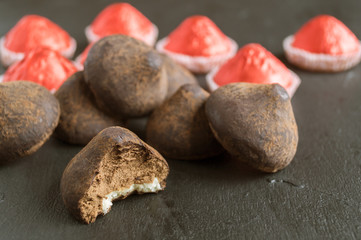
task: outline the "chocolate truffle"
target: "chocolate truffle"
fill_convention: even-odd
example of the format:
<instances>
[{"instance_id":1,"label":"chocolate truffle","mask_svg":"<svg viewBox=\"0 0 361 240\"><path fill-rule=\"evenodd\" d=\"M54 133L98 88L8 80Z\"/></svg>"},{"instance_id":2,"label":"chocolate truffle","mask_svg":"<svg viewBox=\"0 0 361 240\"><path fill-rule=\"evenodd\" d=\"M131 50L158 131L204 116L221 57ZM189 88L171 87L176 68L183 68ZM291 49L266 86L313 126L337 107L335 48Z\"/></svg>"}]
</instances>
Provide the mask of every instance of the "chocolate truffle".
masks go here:
<instances>
[{"instance_id":1,"label":"chocolate truffle","mask_svg":"<svg viewBox=\"0 0 361 240\"><path fill-rule=\"evenodd\" d=\"M61 194L66 207L74 217L83 222L88 224L94 222L98 215L108 213L112 205L112 200L123 199L133 193L141 193L157 192L164 189L166 185L166 178L169 172L169 168L167 163L163 157L154 149L142 141L133 133L125 128L117 127L111 127L103 130L95 137L70 161L63 174L61 181Z\"/></svg>"},{"instance_id":2,"label":"chocolate truffle","mask_svg":"<svg viewBox=\"0 0 361 240\"><path fill-rule=\"evenodd\" d=\"M84 69L85 78L87 82L94 94L98 105L101 109L116 117L140 117L149 114L153 109L161 104L165 98L167 93L168 85L162 58L155 50L144 43L128 36L122 35L111 35L100 40L90 49L89 54L85 62Z\"/></svg>"},{"instance_id":3,"label":"chocolate truffle","mask_svg":"<svg viewBox=\"0 0 361 240\"><path fill-rule=\"evenodd\" d=\"M45 88L35 83L23 81L15 81L17 82L0 83L0 90L0 162L9 162L17 158L31 154L38 150L50 136L53 132L58 123L60 112L59 104L55 97Z\"/></svg>"},{"instance_id":4,"label":"chocolate truffle","mask_svg":"<svg viewBox=\"0 0 361 240\"><path fill-rule=\"evenodd\" d=\"M298 141L298 131L291 104L289 97L284 88L277 84L232 83L221 87L211 94L206 103L206 112L211 128L217 139L228 152L257 169L266 172L275 172L287 166L292 160L296 152Z\"/></svg>"},{"instance_id":5,"label":"chocolate truffle","mask_svg":"<svg viewBox=\"0 0 361 240\"><path fill-rule=\"evenodd\" d=\"M55 96L58 100L60 104L61 113L58 126L55 131L55 136L69 143L85 145L102 130L108 127L124 125L124 120L110 117L97 108L95 102L94 98L90 90L86 84L83 76L83 72L77 72L70 77L60 88L55 94Z\"/></svg>"},{"instance_id":6,"label":"chocolate truffle","mask_svg":"<svg viewBox=\"0 0 361 240\"><path fill-rule=\"evenodd\" d=\"M170 158L188 160L202 159L214 156L220 154L223 150L213 135L209 126L204 107L209 94L198 85L194 84L185 84L176 93L153 112L148 121L146 131L146 136L147 142L158 150L163 155Z\"/></svg>"},{"instance_id":7,"label":"chocolate truffle","mask_svg":"<svg viewBox=\"0 0 361 240\"><path fill-rule=\"evenodd\" d=\"M163 54L162 55L163 59L168 81L168 89L167 98L171 97L179 88L180 87L185 84L198 84L198 83L194 75L182 66L178 64L173 60L167 56Z\"/></svg>"}]
</instances>

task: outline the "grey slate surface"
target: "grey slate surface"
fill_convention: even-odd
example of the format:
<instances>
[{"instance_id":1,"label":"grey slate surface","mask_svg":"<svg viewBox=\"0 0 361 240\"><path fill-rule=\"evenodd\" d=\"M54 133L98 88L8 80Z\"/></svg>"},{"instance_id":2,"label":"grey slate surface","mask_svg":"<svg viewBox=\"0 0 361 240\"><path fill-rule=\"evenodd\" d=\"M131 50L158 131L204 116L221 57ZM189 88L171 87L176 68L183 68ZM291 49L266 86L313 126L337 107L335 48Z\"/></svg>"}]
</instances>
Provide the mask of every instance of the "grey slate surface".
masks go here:
<instances>
[{"instance_id":1,"label":"grey slate surface","mask_svg":"<svg viewBox=\"0 0 361 240\"><path fill-rule=\"evenodd\" d=\"M260 173L238 163L227 156L198 162L189 162L169 160L171 171L165 191L158 194L132 196L125 200L115 203L110 213L90 225L80 224L70 216L63 205L59 191L60 176L68 162L81 148L63 143L53 138L44 145L37 153L14 164L0 167L0 240L21 239L361 239L361 65L349 71L336 74L310 73L291 67L304 80L292 100L299 129L299 146L294 161L284 170L275 174ZM215 21L226 34L233 38L241 45L251 42L259 42L284 61L281 42L283 38L297 30L305 21L320 13L332 14L342 21L361 39L361 2L356 0L335 1L259 0L193 1L189 0L175 1L164 0L154 1L140 0L130 2L156 24L160 30L160 37L165 36L186 17L193 14L205 14ZM83 29L109 1L84 0L80 1L62 0L8 1L0 0L0 35L6 33L23 14L34 13L48 17L70 32L79 42L78 54L86 45ZM143 136L139 121L132 124L132 129Z\"/></svg>"}]
</instances>

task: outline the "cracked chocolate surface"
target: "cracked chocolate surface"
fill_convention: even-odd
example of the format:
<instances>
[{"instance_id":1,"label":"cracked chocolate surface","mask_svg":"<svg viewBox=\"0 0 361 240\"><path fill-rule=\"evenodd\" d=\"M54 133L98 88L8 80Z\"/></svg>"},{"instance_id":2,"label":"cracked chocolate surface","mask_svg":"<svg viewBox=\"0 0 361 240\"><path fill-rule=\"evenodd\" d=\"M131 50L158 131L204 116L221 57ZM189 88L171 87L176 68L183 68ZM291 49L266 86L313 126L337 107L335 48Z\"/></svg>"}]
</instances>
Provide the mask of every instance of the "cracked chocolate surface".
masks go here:
<instances>
[{"instance_id":1,"label":"cracked chocolate surface","mask_svg":"<svg viewBox=\"0 0 361 240\"><path fill-rule=\"evenodd\" d=\"M0 84L0 145L0 162L9 162L20 157L32 154L40 148L53 132L58 123L60 112L59 104L55 97L45 88L35 83L23 81L15 81Z\"/></svg>"},{"instance_id":2,"label":"cracked chocolate surface","mask_svg":"<svg viewBox=\"0 0 361 240\"><path fill-rule=\"evenodd\" d=\"M102 131L84 148L70 161L63 174L61 182L61 191L64 203L68 209L77 219L86 223L93 223L98 215L103 214L102 201L111 192L124 190L129 188L134 184L152 183L156 177L164 190L166 184L165 180L169 172L169 168L167 163L163 157L154 149L142 141L133 133L125 128L117 127L110 127ZM130 193L119 198L121 199L127 197Z\"/></svg>"},{"instance_id":3,"label":"cracked chocolate surface","mask_svg":"<svg viewBox=\"0 0 361 240\"><path fill-rule=\"evenodd\" d=\"M55 96L58 100L60 104L61 113L58 126L55 131L55 136L69 143L85 145L102 130L111 126L123 126L125 121L126 120L111 117L101 111L96 105L94 97L84 80L83 72L77 72L68 79L58 90L55 94Z\"/></svg>"}]
</instances>

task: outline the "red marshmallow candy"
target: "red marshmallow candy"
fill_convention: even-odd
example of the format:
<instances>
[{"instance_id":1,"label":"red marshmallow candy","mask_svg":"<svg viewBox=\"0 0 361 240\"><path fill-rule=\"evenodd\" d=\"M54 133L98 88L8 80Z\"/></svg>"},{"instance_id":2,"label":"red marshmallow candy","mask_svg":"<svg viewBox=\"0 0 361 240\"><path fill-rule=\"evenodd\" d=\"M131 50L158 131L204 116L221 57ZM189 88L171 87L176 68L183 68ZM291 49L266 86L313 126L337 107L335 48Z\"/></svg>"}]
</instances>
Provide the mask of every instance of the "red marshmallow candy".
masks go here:
<instances>
[{"instance_id":1,"label":"red marshmallow candy","mask_svg":"<svg viewBox=\"0 0 361 240\"><path fill-rule=\"evenodd\" d=\"M50 49L44 48L38 48L27 53L21 61L17 62L10 66L2 77L3 82L7 82L20 80L24 80L34 82L39 84L45 87L49 90L53 92L57 90L63 83L67 78L77 71L77 69L73 64L73 63L64 57L58 52Z\"/></svg>"},{"instance_id":2,"label":"red marshmallow candy","mask_svg":"<svg viewBox=\"0 0 361 240\"><path fill-rule=\"evenodd\" d=\"M305 24L293 35L287 37L282 44L287 58L290 62L299 67L308 70L314 71L337 72L346 70L358 64L361 59L361 47L360 42L350 29L345 26L340 20L328 15L320 15L311 19Z\"/></svg>"},{"instance_id":3,"label":"red marshmallow candy","mask_svg":"<svg viewBox=\"0 0 361 240\"><path fill-rule=\"evenodd\" d=\"M76 57L75 62L76 65L79 70L83 70L85 61L91 48L95 43L96 42L93 42L91 43L85 48L83 52Z\"/></svg>"},{"instance_id":4,"label":"red marshmallow candy","mask_svg":"<svg viewBox=\"0 0 361 240\"><path fill-rule=\"evenodd\" d=\"M210 90L213 91L219 87L230 83L239 82L244 82L260 84L272 84L277 83L286 89L290 97L292 97L300 83L300 80L298 76L287 68L281 61L259 44L251 43L242 47L234 57L230 59L223 65L213 70L206 77L207 83Z\"/></svg>"},{"instance_id":5,"label":"red marshmallow candy","mask_svg":"<svg viewBox=\"0 0 361 240\"><path fill-rule=\"evenodd\" d=\"M205 16L196 15L187 18L167 37L160 40L156 46L157 50L167 55L177 62L193 72L198 73L207 73L212 69L222 64L236 53L238 46L236 42L225 35L216 25L212 20Z\"/></svg>"},{"instance_id":6,"label":"red marshmallow candy","mask_svg":"<svg viewBox=\"0 0 361 240\"><path fill-rule=\"evenodd\" d=\"M89 42L94 42L106 36L116 34L121 34L130 36L139 40L141 40L148 44L148 45L153 46L158 36L158 28L144 16L144 15L131 5L127 3L115 3L108 6L98 14L91 24L85 29L85 33L87 38Z\"/></svg>"},{"instance_id":7,"label":"red marshmallow candy","mask_svg":"<svg viewBox=\"0 0 361 240\"><path fill-rule=\"evenodd\" d=\"M71 58L76 50L76 42L69 34L56 24L44 17L36 15L26 15L20 19L16 25L3 37L0 40L0 49L1 61L4 66L8 66L17 61L23 59L25 53L39 47L45 47L60 52L64 57Z\"/></svg>"}]
</instances>

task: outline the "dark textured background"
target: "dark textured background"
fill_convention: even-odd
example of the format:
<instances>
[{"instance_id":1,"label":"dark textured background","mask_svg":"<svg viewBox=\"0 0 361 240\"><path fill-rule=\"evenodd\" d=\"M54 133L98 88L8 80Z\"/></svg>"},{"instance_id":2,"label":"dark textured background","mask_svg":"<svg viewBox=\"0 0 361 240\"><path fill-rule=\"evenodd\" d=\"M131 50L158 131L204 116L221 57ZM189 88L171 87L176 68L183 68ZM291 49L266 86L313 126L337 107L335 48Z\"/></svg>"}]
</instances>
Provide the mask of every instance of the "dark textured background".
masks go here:
<instances>
[{"instance_id":1,"label":"dark textured background","mask_svg":"<svg viewBox=\"0 0 361 240\"><path fill-rule=\"evenodd\" d=\"M298 151L291 165L277 174L261 174L237 163L227 157L196 162L168 161L171 169L166 190L156 195L132 196L125 200L115 203L110 213L89 226L78 223L66 211L59 192L59 180L68 161L82 148L63 143L53 138L35 154L9 166L0 166L0 239L127 239L331 239L361 239L361 72L361 66L349 71L337 74L327 74L311 73L292 68L302 78L303 82L292 100L300 137ZM233 38L241 45L251 42L259 42L284 61L281 43L283 38L297 30L304 22L317 14L326 13L337 16L361 39L361 4L358 0L288 1L284 0L206 1L183 0L173 1L166 0L158 1L143 0L130 2L160 28L160 37L165 36L186 17L193 14L205 14L215 21L225 33ZM46 16L60 25L79 41L78 54L87 44L82 30L110 1L85 0L81 1L66 0L0 1L0 35L5 34L23 14L34 13ZM138 126L137 133L142 134Z\"/></svg>"}]
</instances>

